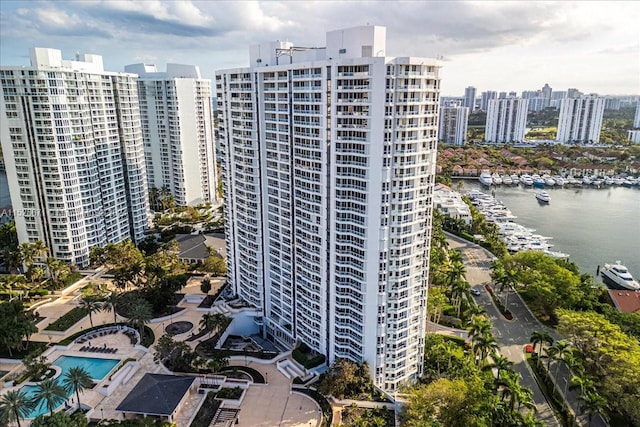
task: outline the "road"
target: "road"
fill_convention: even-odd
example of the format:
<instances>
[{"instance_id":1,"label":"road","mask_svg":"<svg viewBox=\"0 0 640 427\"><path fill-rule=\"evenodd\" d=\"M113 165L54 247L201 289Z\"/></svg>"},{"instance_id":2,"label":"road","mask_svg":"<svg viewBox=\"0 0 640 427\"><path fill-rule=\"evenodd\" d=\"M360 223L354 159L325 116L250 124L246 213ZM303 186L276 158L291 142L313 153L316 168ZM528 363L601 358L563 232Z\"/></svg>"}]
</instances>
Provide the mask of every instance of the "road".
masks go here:
<instances>
[{"instance_id":1,"label":"road","mask_svg":"<svg viewBox=\"0 0 640 427\"><path fill-rule=\"evenodd\" d=\"M539 387L534 376L527 363L523 349L526 344L530 343L529 339L533 332L540 329L536 321L531 315L526 308L521 306L512 295L508 303L509 310L514 314L515 318L511 321L504 319L495 306L490 296L482 284L491 282L490 267L494 257L481 247L447 233L450 248L460 250L462 253L466 268L466 280L475 288L481 291L480 295L474 297L479 306L485 309L491 322L494 335L500 346L500 353L514 363L513 369L522 376L522 384L533 391L533 398L537 411L537 418L548 426L560 426L551 407Z\"/></svg>"},{"instance_id":2,"label":"road","mask_svg":"<svg viewBox=\"0 0 640 427\"><path fill-rule=\"evenodd\" d=\"M467 272L466 279L473 287L480 290L481 294L475 298L478 304L484 308L489 315L493 328L493 332L500 345L500 350L502 354L514 363L514 369L522 375L523 383L534 391L534 401L539 412L539 418L550 426L559 424L538 385L534 376L526 362L523 350L523 346L530 343L530 338L534 331L547 331L554 340L562 339L554 330L543 325L534 317L518 294L512 292L507 299L508 308L514 316L514 320L508 321L501 315L483 285L491 281L490 272L491 263L495 257L483 248L453 235L447 233L450 247L461 251ZM567 389L573 375L564 362L553 362L550 369L556 384L556 388L569 404L574 414L579 414L579 391ZM578 416L577 424L581 426L598 427L609 427L600 415L596 414L590 423L585 415Z\"/></svg>"}]
</instances>

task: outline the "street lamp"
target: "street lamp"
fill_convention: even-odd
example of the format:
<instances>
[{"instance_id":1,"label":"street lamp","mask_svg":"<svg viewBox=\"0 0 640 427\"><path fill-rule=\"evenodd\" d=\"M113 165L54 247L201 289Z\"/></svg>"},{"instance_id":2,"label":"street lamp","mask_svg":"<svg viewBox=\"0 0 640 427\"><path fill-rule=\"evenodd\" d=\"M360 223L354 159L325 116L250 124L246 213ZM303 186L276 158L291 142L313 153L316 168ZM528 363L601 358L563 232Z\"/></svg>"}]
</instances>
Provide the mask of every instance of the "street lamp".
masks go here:
<instances>
[{"instance_id":1,"label":"street lamp","mask_svg":"<svg viewBox=\"0 0 640 427\"><path fill-rule=\"evenodd\" d=\"M266 384L268 384L268 372L265 372L266 378Z\"/></svg>"},{"instance_id":2,"label":"street lamp","mask_svg":"<svg viewBox=\"0 0 640 427\"><path fill-rule=\"evenodd\" d=\"M101 410L101 421L104 420L104 415L103 411L104 411L102 407Z\"/></svg>"}]
</instances>

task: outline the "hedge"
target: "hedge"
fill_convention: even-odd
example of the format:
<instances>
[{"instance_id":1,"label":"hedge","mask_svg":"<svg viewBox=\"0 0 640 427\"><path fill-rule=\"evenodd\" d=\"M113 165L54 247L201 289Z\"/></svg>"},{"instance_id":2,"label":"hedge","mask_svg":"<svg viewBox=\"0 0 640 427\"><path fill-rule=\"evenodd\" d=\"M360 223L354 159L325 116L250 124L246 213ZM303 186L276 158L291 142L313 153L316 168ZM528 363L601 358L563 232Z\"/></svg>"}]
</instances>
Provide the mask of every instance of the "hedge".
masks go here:
<instances>
[{"instance_id":1,"label":"hedge","mask_svg":"<svg viewBox=\"0 0 640 427\"><path fill-rule=\"evenodd\" d=\"M45 330L61 331L65 331L74 325L82 319L88 315L88 310L84 308L80 307L74 307L73 309L47 326Z\"/></svg>"},{"instance_id":2,"label":"hedge","mask_svg":"<svg viewBox=\"0 0 640 427\"><path fill-rule=\"evenodd\" d=\"M302 343L302 344L293 350L292 355L295 360L302 365L307 369L311 369L324 363L325 361L325 356L322 354L318 354L310 358L308 357L312 352L310 348L306 344Z\"/></svg>"}]
</instances>

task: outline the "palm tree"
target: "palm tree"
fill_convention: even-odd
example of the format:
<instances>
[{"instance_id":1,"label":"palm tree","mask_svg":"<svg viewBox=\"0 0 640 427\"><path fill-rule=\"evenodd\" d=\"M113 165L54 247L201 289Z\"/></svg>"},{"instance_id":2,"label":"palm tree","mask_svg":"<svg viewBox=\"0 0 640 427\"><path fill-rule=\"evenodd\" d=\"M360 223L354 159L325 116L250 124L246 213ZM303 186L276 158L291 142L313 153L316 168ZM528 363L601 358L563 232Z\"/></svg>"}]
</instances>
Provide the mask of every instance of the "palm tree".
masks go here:
<instances>
[{"instance_id":1,"label":"palm tree","mask_svg":"<svg viewBox=\"0 0 640 427\"><path fill-rule=\"evenodd\" d=\"M208 313L203 315L200 321L200 327L205 330L209 330L209 336L215 330L216 332L227 324L227 318L224 314L218 313L212 314Z\"/></svg>"},{"instance_id":2,"label":"palm tree","mask_svg":"<svg viewBox=\"0 0 640 427\"><path fill-rule=\"evenodd\" d=\"M491 334L487 334L474 338L472 347L474 354L477 354L479 358L478 361L478 365L481 365L486 358L488 354L492 354L496 352L500 348L495 338Z\"/></svg>"},{"instance_id":3,"label":"palm tree","mask_svg":"<svg viewBox=\"0 0 640 427\"><path fill-rule=\"evenodd\" d=\"M580 401L579 406L581 412L588 415L589 425L591 425L594 414L600 414L603 418L607 419L608 418L605 412L608 406L606 399L595 392L587 392L587 393L580 395L578 399Z\"/></svg>"},{"instance_id":4,"label":"palm tree","mask_svg":"<svg viewBox=\"0 0 640 427\"><path fill-rule=\"evenodd\" d=\"M462 300L463 297L469 298L471 287L469 283L465 280L458 280L453 284L451 289L452 293L452 297L455 301L457 309L457 316L459 317L460 315Z\"/></svg>"},{"instance_id":5,"label":"palm tree","mask_svg":"<svg viewBox=\"0 0 640 427\"><path fill-rule=\"evenodd\" d=\"M138 328L140 335L141 342L143 340L144 328L145 324L151 320L152 316L152 308L151 304L147 301L143 299L136 299L131 305L129 309L129 320L133 326Z\"/></svg>"},{"instance_id":6,"label":"palm tree","mask_svg":"<svg viewBox=\"0 0 640 427\"><path fill-rule=\"evenodd\" d=\"M485 310L477 304L474 302L469 305L467 312L470 317L471 321L472 321L476 318L481 317L485 317L486 313L486 310Z\"/></svg>"},{"instance_id":7,"label":"palm tree","mask_svg":"<svg viewBox=\"0 0 640 427\"><path fill-rule=\"evenodd\" d=\"M34 402L30 399L24 391L20 390L10 390L0 398L0 421L5 425L13 421L17 422L18 426L21 427L20 420L27 417L34 406Z\"/></svg>"},{"instance_id":8,"label":"palm tree","mask_svg":"<svg viewBox=\"0 0 640 427\"><path fill-rule=\"evenodd\" d=\"M86 310L88 313L90 320L91 327L93 328L92 314L101 310L102 306L101 302L93 296L88 296L80 299L80 307Z\"/></svg>"},{"instance_id":9,"label":"palm tree","mask_svg":"<svg viewBox=\"0 0 640 427\"><path fill-rule=\"evenodd\" d=\"M117 323L117 311L116 313L118 302L119 304L120 296L116 292L112 292L104 298L101 302L101 311L112 311L114 318L114 323Z\"/></svg>"},{"instance_id":10,"label":"palm tree","mask_svg":"<svg viewBox=\"0 0 640 427\"><path fill-rule=\"evenodd\" d=\"M551 361L556 360L558 354L558 350L555 346L551 346L544 349L547 359L547 372L550 377L550 367Z\"/></svg>"},{"instance_id":11,"label":"palm tree","mask_svg":"<svg viewBox=\"0 0 640 427\"><path fill-rule=\"evenodd\" d=\"M563 340L558 340L553 346L556 350L556 360L566 361L564 360L570 353L573 357L573 353L574 347L570 342ZM557 364L555 372L555 381L557 381L557 377L559 369L559 364Z\"/></svg>"},{"instance_id":12,"label":"palm tree","mask_svg":"<svg viewBox=\"0 0 640 427\"><path fill-rule=\"evenodd\" d=\"M449 259L451 263L459 263L463 264L462 252L458 250L454 249L450 250L449 249L447 253Z\"/></svg>"},{"instance_id":13,"label":"palm tree","mask_svg":"<svg viewBox=\"0 0 640 427\"><path fill-rule=\"evenodd\" d=\"M591 378L574 375L571 379L569 387L569 390L579 389L581 395L585 395L589 393L595 393L595 385Z\"/></svg>"},{"instance_id":14,"label":"palm tree","mask_svg":"<svg viewBox=\"0 0 640 427\"><path fill-rule=\"evenodd\" d=\"M50 412L50 415L53 415L53 410L62 402L67 399L67 393L64 387L52 379L47 379L42 381L38 384L33 396L34 396L34 401L40 402L38 401L44 400L47 408Z\"/></svg>"},{"instance_id":15,"label":"palm tree","mask_svg":"<svg viewBox=\"0 0 640 427\"><path fill-rule=\"evenodd\" d=\"M470 325L468 332L468 336L473 340L479 336L486 335L491 333L491 325L489 321L486 317L480 316L471 320Z\"/></svg>"},{"instance_id":16,"label":"palm tree","mask_svg":"<svg viewBox=\"0 0 640 427\"><path fill-rule=\"evenodd\" d=\"M530 339L530 340L534 346L534 350L537 344L539 344L539 348L537 354L537 359L538 365L540 362L542 349L542 345L546 343L549 345L553 344L553 339L548 332L544 331L534 331Z\"/></svg>"},{"instance_id":17,"label":"palm tree","mask_svg":"<svg viewBox=\"0 0 640 427\"><path fill-rule=\"evenodd\" d=\"M82 367L76 366L69 369L65 375L63 380L63 384L67 392L71 393L75 393L77 398L78 404L78 409L81 410L80 396L79 392L89 388L93 385L93 382L88 371Z\"/></svg>"},{"instance_id":18,"label":"palm tree","mask_svg":"<svg viewBox=\"0 0 640 427\"><path fill-rule=\"evenodd\" d=\"M513 364L510 360L503 356L498 354L492 354L491 358L493 362L483 367L483 370L493 369L497 369L497 376L495 381L496 385L500 382L501 371L510 371Z\"/></svg>"},{"instance_id":19,"label":"palm tree","mask_svg":"<svg viewBox=\"0 0 640 427\"><path fill-rule=\"evenodd\" d=\"M466 274L466 270L465 265L461 262L451 262L447 269L446 274L446 283L450 286L448 287L453 287L455 283L464 278Z\"/></svg>"}]
</instances>

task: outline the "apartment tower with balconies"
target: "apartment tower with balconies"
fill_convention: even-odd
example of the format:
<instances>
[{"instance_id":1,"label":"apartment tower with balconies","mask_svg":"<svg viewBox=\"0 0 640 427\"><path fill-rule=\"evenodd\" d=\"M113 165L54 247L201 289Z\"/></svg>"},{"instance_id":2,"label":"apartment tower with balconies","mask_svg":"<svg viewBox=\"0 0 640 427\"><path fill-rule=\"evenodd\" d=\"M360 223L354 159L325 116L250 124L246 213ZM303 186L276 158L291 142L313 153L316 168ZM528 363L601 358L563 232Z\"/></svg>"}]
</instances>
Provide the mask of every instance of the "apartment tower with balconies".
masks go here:
<instances>
[{"instance_id":1,"label":"apartment tower with balconies","mask_svg":"<svg viewBox=\"0 0 640 427\"><path fill-rule=\"evenodd\" d=\"M71 264L82 266L89 264L89 248L123 240L141 241L149 224L149 212L147 198L147 181L135 75L104 70L101 55L78 54L75 61L63 60L59 49L31 48L31 66L0 67L0 135L19 243L41 240L50 248L50 255Z\"/></svg>"},{"instance_id":2,"label":"apartment tower with balconies","mask_svg":"<svg viewBox=\"0 0 640 427\"><path fill-rule=\"evenodd\" d=\"M223 178L229 282L237 294L259 310L264 335L284 347L293 347L298 341L327 356L329 364L339 357L369 364L375 385L391 393L399 384L417 379L422 369L424 345L433 188L435 171L440 81L439 64L434 58L386 57L386 29L374 25L327 32L326 48L299 47L287 41L251 46L249 67L217 72L216 79Z\"/></svg>"},{"instance_id":3,"label":"apartment tower with balconies","mask_svg":"<svg viewBox=\"0 0 640 427\"><path fill-rule=\"evenodd\" d=\"M149 190L150 192L166 190L174 197L177 205L184 206L216 201L216 167L214 141L213 110L211 100L211 80L201 78L199 67L191 65L167 64L166 72L159 72L153 64L133 64L125 67L125 72L138 74L138 90Z\"/></svg>"}]
</instances>

